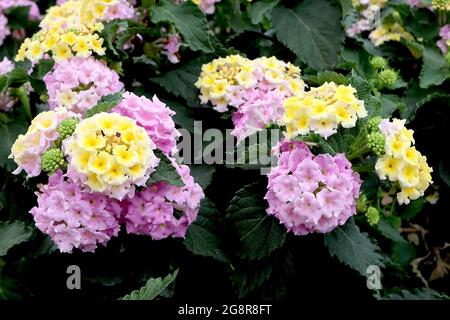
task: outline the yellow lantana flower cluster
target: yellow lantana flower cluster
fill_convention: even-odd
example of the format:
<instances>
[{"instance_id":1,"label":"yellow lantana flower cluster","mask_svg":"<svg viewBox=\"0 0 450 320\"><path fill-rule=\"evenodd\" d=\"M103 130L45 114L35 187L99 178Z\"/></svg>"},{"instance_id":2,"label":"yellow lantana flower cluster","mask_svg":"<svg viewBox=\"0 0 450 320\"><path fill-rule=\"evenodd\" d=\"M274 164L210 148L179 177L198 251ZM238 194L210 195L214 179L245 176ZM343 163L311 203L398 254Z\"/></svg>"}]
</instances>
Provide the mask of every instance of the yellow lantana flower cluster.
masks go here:
<instances>
[{"instance_id":1,"label":"yellow lantana flower cluster","mask_svg":"<svg viewBox=\"0 0 450 320\"><path fill-rule=\"evenodd\" d=\"M51 53L55 60L66 60L73 56L87 57L94 53L102 56L105 52L103 45L103 39L98 34L103 28L102 20L108 6L115 4L116 0L71 0L58 6L51 7L40 24L40 30L30 38L25 39L18 52L16 57L16 61L22 61L26 58L33 62L41 59L45 53Z\"/></svg>"},{"instance_id":2,"label":"yellow lantana flower cluster","mask_svg":"<svg viewBox=\"0 0 450 320\"><path fill-rule=\"evenodd\" d=\"M296 96L285 99L284 104L285 109L282 122L286 127L285 138L290 139L298 135L303 135L312 132L316 133L326 138L335 133L339 125L345 128L349 128L354 127L358 118L363 118L367 116L367 112L364 106L364 101L360 100L355 96L356 90L351 86L337 85L333 82L326 82L321 86L302 93Z\"/></svg>"},{"instance_id":3,"label":"yellow lantana flower cluster","mask_svg":"<svg viewBox=\"0 0 450 320\"><path fill-rule=\"evenodd\" d=\"M202 66L202 71L198 80L194 85L201 90L201 103L211 102L216 110L220 112L224 112L228 110L228 105L237 108L245 99L245 90L253 89L264 90L270 90L277 89L289 96L302 92L304 88L304 83L300 78L300 69L290 63L284 62L273 57L263 57L252 60L238 55L231 55L224 58L218 58L209 63Z\"/></svg>"},{"instance_id":4,"label":"yellow lantana flower cluster","mask_svg":"<svg viewBox=\"0 0 450 320\"><path fill-rule=\"evenodd\" d=\"M114 113L99 113L89 118L85 119L78 124L72 137L64 141L64 149L69 158L68 175L75 180L79 180L86 185L93 191L104 193L121 201L125 196L133 194L135 185L144 186L149 176L160 161L153 153L155 146L144 129L136 124L133 119Z\"/></svg>"},{"instance_id":5,"label":"yellow lantana flower cluster","mask_svg":"<svg viewBox=\"0 0 450 320\"><path fill-rule=\"evenodd\" d=\"M396 21L395 23L382 25L372 31L369 35L370 40L374 43L375 46L379 46L386 42L390 41L394 41L398 42L402 39L411 41L415 38L398 23Z\"/></svg>"},{"instance_id":6,"label":"yellow lantana flower cluster","mask_svg":"<svg viewBox=\"0 0 450 320\"><path fill-rule=\"evenodd\" d=\"M398 181L402 191L396 194L399 204L408 204L410 200L414 200L424 195L425 191L432 182L431 172L433 172L432 168L428 166L426 157L421 154L414 146L413 130L408 129L404 126L405 120L394 119L390 121L386 119L380 123L379 127L382 133L386 136L385 151L385 155L378 159L375 166L377 173L382 180L388 177L390 181Z\"/></svg>"}]
</instances>

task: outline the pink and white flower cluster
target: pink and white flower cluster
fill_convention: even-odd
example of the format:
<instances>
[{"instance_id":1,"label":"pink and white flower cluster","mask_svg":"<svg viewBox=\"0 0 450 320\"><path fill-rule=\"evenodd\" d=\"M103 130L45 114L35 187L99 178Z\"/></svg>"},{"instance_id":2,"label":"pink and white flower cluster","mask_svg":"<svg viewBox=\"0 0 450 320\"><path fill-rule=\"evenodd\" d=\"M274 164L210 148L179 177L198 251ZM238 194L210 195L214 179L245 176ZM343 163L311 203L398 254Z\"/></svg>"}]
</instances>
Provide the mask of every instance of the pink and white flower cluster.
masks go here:
<instances>
[{"instance_id":1,"label":"pink and white flower cluster","mask_svg":"<svg viewBox=\"0 0 450 320\"><path fill-rule=\"evenodd\" d=\"M36 193L38 200L38 205L29 211L33 215L37 228L51 237L61 252L71 252L75 247L85 252L94 252L98 245L105 245L112 237L117 236L120 229L119 220L122 209L118 201L111 199L100 193L92 193L88 190L86 190L64 177L63 173L59 170L50 177L47 185L41 185L39 192Z\"/></svg>"},{"instance_id":2,"label":"pink and white flower cluster","mask_svg":"<svg viewBox=\"0 0 450 320\"><path fill-rule=\"evenodd\" d=\"M182 135L176 128L172 117L176 113L160 101L156 95L151 99L144 97L139 97L132 93L127 92L123 94L123 99L113 110L113 111L136 120L137 124L145 129L148 135L158 148L168 155L174 155L177 151L176 144L178 137Z\"/></svg>"},{"instance_id":3,"label":"pink and white flower cluster","mask_svg":"<svg viewBox=\"0 0 450 320\"><path fill-rule=\"evenodd\" d=\"M448 24L441 27L439 34L440 38L437 42L437 45L443 54L447 54L449 45L450 37L450 24Z\"/></svg>"},{"instance_id":4,"label":"pink and white flower cluster","mask_svg":"<svg viewBox=\"0 0 450 320\"><path fill-rule=\"evenodd\" d=\"M2 45L7 36L11 35L11 31L8 25L8 20L5 14L5 11L10 8L19 7L30 7L29 12L29 18L32 20L38 20L40 17L40 12L38 7L34 1L28 0L1 0L0 3L0 45Z\"/></svg>"},{"instance_id":5,"label":"pink and white flower cluster","mask_svg":"<svg viewBox=\"0 0 450 320\"><path fill-rule=\"evenodd\" d=\"M349 37L355 37L361 33L367 31L373 30L376 26L377 19L380 19L380 11L385 5L387 1L385 0L361 0L352 2L356 3L356 7L359 16L357 21L347 28L346 32Z\"/></svg>"},{"instance_id":6,"label":"pink and white flower cluster","mask_svg":"<svg viewBox=\"0 0 450 320\"><path fill-rule=\"evenodd\" d=\"M41 174L41 157L52 145L58 138L59 134L57 131L59 124L66 119L76 117L77 115L63 108L56 108L55 110L43 112L37 115L33 120L30 126L25 134L20 134L11 149L11 154L9 157L14 160L18 167L13 173L18 175L22 170L26 172L27 177L35 177Z\"/></svg>"},{"instance_id":7,"label":"pink and white flower cluster","mask_svg":"<svg viewBox=\"0 0 450 320\"><path fill-rule=\"evenodd\" d=\"M185 165L179 165L173 160L173 164L182 178L184 185L183 187L172 186L166 182L157 182L137 193L134 198L125 201L124 208L124 218L126 222L126 228L129 233L149 235L155 240L166 238L170 236L175 237L184 237L186 233L188 226L196 219L200 203L204 196L203 190L194 180L190 173L190 169ZM181 215L178 219L175 217Z\"/></svg>"},{"instance_id":8,"label":"pink and white flower cluster","mask_svg":"<svg viewBox=\"0 0 450 320\"><path fill-rule=\"evenodd\" d=\"M103 19L108 22L115 19L134 19L137 13L134 7L137 1L133 0L115 0L113 4L107 6L104 14ZM57 0L57 6L65 3L70 0Z\"/></svg>"},{"instance_id":9,"label":"pink and white flower cluster","mask_svg":"<svg viewBox=\"0 0 450 320\"><path fill-rule=\"evenodd\" d=\"M10 95L10 90L6 90L8 91L4 93L0 93L0 111L2 111L6 112L10 111L16 102L16 99ZM4 57L2 61L0 63L0 76L5 75L13 70L14 66L12 62L6 57ZM0 19L1 21L1 16Z\"/></svg>"},{"instance_id":10,"label":"pink and white flower cluster","mask_svg":"<svg viewBox=\"0 0 450 320\"><path fill-rule=\"evenodd\" d=\"M268 191L265 197L269 204L267 213L278 218L288 231L298 235L304 235L315 232L326 233L345 223L352 215L356 214L356 200L359 195L361 181L358 174L352 170L352 166L343 153L332 156L328 154L313 155L307 146L300 142L282 142L278 147L279 159L278 165L272 169L268 176Z\"/></svg>"},{"instance_id":11,"label":"pink and white flower cluster","mask_svg":"<svg viewBox=\"0 0 450 320\"><path fill-rule=\"evenodd\" d=\"M108 68L102 61L94 59L93 57L85 58L74 57L68 60L57 62L52 71L47 74L44 78L49 97L49 105L51 109L61 106L71 111L82 115L88 110L97 104L102 96L114 93L120 91L124 86L116 72Z\"/></svg>"}]
</instances>

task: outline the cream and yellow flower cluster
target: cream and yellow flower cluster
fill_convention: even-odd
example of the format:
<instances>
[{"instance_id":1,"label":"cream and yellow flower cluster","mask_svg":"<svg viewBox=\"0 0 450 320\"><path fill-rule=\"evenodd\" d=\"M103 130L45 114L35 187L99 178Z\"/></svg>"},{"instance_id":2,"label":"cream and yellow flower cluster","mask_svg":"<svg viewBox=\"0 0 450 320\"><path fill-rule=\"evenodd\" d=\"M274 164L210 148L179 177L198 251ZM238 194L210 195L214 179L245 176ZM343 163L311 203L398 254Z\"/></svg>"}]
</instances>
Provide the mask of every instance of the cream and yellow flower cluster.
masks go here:
<instances>
[{"instance_id":1,"label":"cream and yellow flower cluster","mask_svg":"<svg viewBox=\"0 0 450 320\"><path fill-rule=\"evenodd\" d=\"M220 112L224 112L228 110L228 106L238 108L246 102L246 97L250 91L255 90L262 93L269 91L278 90L286 96L290 96L302 92L304 88L304 83L300 78L300 69L290 63L284 62L273 57L268 58L264 57L253 60L237 55L231 55L224 58L218 58L207 64L203 65L201 74L195 85L201 90L201 102L206 104L209 100L214 106L214 109Z\"/></svg>"},{"instance_id":2,"label":"cream and yellow flower cluster","mask_svg":"<svg viewBox=\"0 0 450 320\"><path fill-rule=\"evenodd\" d=\"M410 33L403 28L403 26L396 22L391 24L384 24L380 26L371 32L369 36L370 40L374 43L375 46L379 46L386 42L391 41L395 41L399 42L403 39L410 41L414 40L414 38L411 33Z\"/></svg>"},{"instance_id":3,"label":"cream and yellow flower cluster","mask_svg":"<svg viewBox=\"0 0 450 320\"><path fill-rule=\"evenodd\" d=\"M21 61L26 58L34 62L42 58L45 53L51 53L55 60L66 60L72 56L87 57L94 53L99 55L103 55L105 51L103 47L103 39L98 34L103 28L102 22L109 6L115 5L118 0L70 0L58 6L51 7L42 21L40 25L40 30L30 38L25 39L18 52L16 57L16 61Z\"/></svg>"},{"instance_id":4,"label":"cream and yellow flower cluster","mask_svg":"<svg viewBox=\"0 0 450 320\"><path fill-rule=\"evenodd\" d=\"M397 194L397 199L400 204L408 204L410 200L414 200L424 195L425 191L432 182L431 172L433 172L432 168L428 166L426 157L421 154L414 146L413 130L405 128L405 120L394 119L390 121L384 118L379 125L379 129L386 137L385 150L385 154L377 160L375 167L377 173L382 180L388 177L390 181L398 181L402 191Z\"/></svg>"},{"instance_id":5,"label":"cream and yellow flower cluster","mask_svg":"<svg viewBox=\"0 0 450 320\"><path fill-rule=\"evenodd\" d=\"M78 124L72 137L64 141L64 150L69 159L68 176L74 180L78 180L89 187L92 191L101 192L113 198L121 200L126 196L134 194L135 186L144 186L149 176L160 161L153 153L155 146L144 129L136 124L136 121L128 117L122 116L117 113L100 113L82 121Z\"/></svg>"},{"instance_id":6,"label":"cream and yellow flower cluster","mask_svg":"<svg viewBox=\"0 0 450 320\"><path fill-rule=\"evenodd\" d=\"M282 122L286 127L285 138L290 139L298 135L303 135L312 132L316 133L326 138L335 133L339 125L345 128L349 128L354 127L358 118L363 118L367 116L367 112L364 106L364 101L360 100L355 96L356 90L352 86L338 85L332 82L327 82L321 86L293 97L284 100L284 105L285 109Z\"/></svg>"}]
</instances>

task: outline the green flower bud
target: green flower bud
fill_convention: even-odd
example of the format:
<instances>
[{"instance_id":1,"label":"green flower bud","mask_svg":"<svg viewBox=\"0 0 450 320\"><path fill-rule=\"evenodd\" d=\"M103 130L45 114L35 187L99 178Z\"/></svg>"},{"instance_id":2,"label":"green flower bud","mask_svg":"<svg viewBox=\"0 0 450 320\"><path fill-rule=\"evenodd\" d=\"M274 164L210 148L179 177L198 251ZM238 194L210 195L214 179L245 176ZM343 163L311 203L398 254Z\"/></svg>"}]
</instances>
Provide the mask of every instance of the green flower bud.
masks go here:
<instances>
[{"instance_id":1,"label":"green flower bud","mask_svg":"<svg viewBox=\"0 0 450 320\"><path fill-rule=\"evenodd\" d=\"M379 157L383 155L385 151L385 144L386 140L384 135L380 132L379 131L375 131L369 134L368 134L367 138L368 142L367 143L369 148Z\"/></svg>"},{"instance_id":2,"label":"green flower bud","mask_svg":"<svg viewBox=\"0 0 450 320\"><path fill-rule=\"evenodd\" d=\"M365 215L369 224L372 226L378 224L378 223L380 219L379 211L375 208L373 207L369 207L366 212Z\"/></svg>"},{"instance_id":3,"label":"green flower bud","mask_svg":"<svg viewBox=\"0 0 450 320\"><path fill-rule=\"evenodd\" d=\"M65 166L65 162L64 155L60 149L52 148L50 149L49 149L42 155L41 160L41 169L45 172L52 174L59 169L64 167Z\"/></svg>"},{"instance_id":4,"label":"green flower bud","mask_svg":"<svg viewBox=\"0 0 450 320\"><path fill-rule=\"evenodd\" d=\"M378 131L379 130L378 127L380 123L382 120L382 118L378 116L377 116L369 119L366 124L367 131L370 133L374 131Z\"/></svg>"},{"instance_id":5,"label":"green flower bud","mask_svg":"<svg viewBox=\"0 0 450 320\"><path fill-rule=\"evenodd\" d=\"M391 69L387 69L380 71L379 74L378 73L379 79L383 87L392 85L396 82L398 77L397 72Z\"/></svg>"},{"instance_id":6,"label":"green flower bud","mask_svg":"<svg viewBox=\"0 0 450 320\"><path fill-rule=\"evenodd\" d=\"M57 130L59 134L59 139L62 140L63 140L72 135L75 129L78 122L79 121L75 118L69 118L64 120L60 123L60 124Z\"/></svg>"},{"instance_id":7,"label":"green flower bud","mask_svg":"<svg viewBox=\"0 0 450 320\"><path fill-rule=\"evenodd\" d=\"M371 63L372 67L378 70L385 69L388 65L387 60L384 58L380 56L374 56L370 61L370 65Z\"/></svg>"},{"instance_id":8,"label":"green flower bud","mask_svg":"<svg viewBox=\"0 0 450 320\"><path fill-rule=\"evenodd\" d=\"M356 204L356 208L358 212L365 212L367 209L367 198L365 194L363 194L357 199Z\"/></svg>"}]
</instances>

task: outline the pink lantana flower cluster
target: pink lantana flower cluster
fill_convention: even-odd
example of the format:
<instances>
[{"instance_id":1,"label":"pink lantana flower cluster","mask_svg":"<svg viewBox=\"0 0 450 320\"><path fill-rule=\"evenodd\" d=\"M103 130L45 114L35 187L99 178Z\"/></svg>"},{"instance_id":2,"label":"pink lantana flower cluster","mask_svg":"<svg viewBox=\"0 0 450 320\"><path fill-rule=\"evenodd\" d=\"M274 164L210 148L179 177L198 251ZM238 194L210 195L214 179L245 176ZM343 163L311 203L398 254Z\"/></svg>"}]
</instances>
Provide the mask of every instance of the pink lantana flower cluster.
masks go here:
<instances>
[{"instance_id":1,"label":"pink lantana flower cluster","mask_svg":"<svg viewBox=\"0 0 450 320\"><path fill-rule=\"evenodd\" d=\"M17 99L16 99L10 95L10 90L6 90L8 91L4 93L0 93L0 111L2 111L6 112L10 111L16 102ZM14 66L12 62L6 57L4 57L2 61L0 63L0 76L1 76L5 75L13 70ZM1 16L0 19L1 21Z\"/></svg>"},{"instance_id":2,"label":"pink lantana flower cluster","mask_svg":"<svg viewBox=\"0 0 450 320\"><path fill-rule=\"evenodd\" d=\"M447 54L450 40L450 24L448 24L441 27L439 34L440 38L437 42L437 45L443 54Z\"/></svg>"},{"instance_id":3,"label":"pink lantana flower cluster","mask_svg":"<svg viewBox=\"0 0 450 320\"><path fill-rule=\"evenodd\" d=\"M123 88L123 84L120 80L118 74L114 71L108 68L102 61L94 59L93 57L85 58L74 57L68 60L57 62L52 71L47 74L44 78L49 97L49 105L52 110L59 106L82 115L89 109L96 105L102 96L114 93L119 91Z\"/></svg>"},{"instance_id":4,"label":"pink lantana flower cluster","mask_svg":"<svg viewBox=\"0 0 450 320\"><path fill-rule=\"evenodd\" d=\"M117 236L120 229L119 222L121 211L121 207L118 201L111 199L100 193L92 193L79 185L71 181L64 177L63 173L59 170L50 177L47 185L41 185L39 190L36 194L38 198L38 205L29 211L33 215L37 228L44 233L49 235L58 247L61 252L71 252L75 247L85 252L94 252L98 245L104 245L109 241L111 237Z\"/></svg>"},{"instance_id":5,"label":"pink lantana flower cluster","mask_svg":"<svg viewBox=\"0 0 450 320\"><path fill-rule=\"evenodd\" d=\"M19 7L29 7L29 18L32 20L38 20L40 17L40 12L38 7L36 3L32 1L28 0L1 0L0 3L0 45L2 45L5 39L11 34L11 30L8 26L8 20L5 14L5 11L10 8Z\"/></svg>"},{"instance_id":6,"label":"pink lantana flower cluster","mask_svg":"<svg viewBox=\"0 0 450 320\"><path fill-rule=\"evenodd\" d=\"M172 186L166 182L157 182L137 193L134 198L125 201L124 208L124 218L126 222L126 228L129 233L148 235L157 240L169 237L184 237L186 233L188 226L196 219L201 201L204 197L203 190L194 180L190 173L190 169L185 165L179 165L172 161L184 183L183 187Z\"/></svg>"},{"instance_id":7,"label":"pink lantana flower cluster","mask_svg":"<svg viewBox=\"0 0 450 320\"><path fill-rule=\"evenodd\" d=\"M177 64L180 60L179 51L181 44L181 39L178 33L174 33L172 34L168 34L163 40L163 49L160 54L166 55L170 63Z\"/></svg>"},{"instance_id":8,"label":"pink lantana flower cluster","mask_svg":"<svg viewBox=\"0 0 450 320\"><path fill-rule=\"evenodd\" d=\"M351 164L343 153L332 156L328 154L313 155L307 146L300 142L282 142L278 147L279 158L277 166L272 169L268 176L268 191L265 197L269 204L267 213L276 217L288 230L296 235L304 235L315 232L326 233L345 223L352 215L356 214L356 200L359 195L361 181L358 173L354 172Z\"/></svg>"},{"instance_id":9,"label":"pink lantana flower cluster","mask_svg":"<svg viewBox=\"0 0 450 320\"><path fill-rule=\"evenodd\" d=\"M103 20L108 22L115 19L132 19L136 17L136 11L133 6L136 4L136 0L115 0L113 4L109 6L107 6L105 12L103 16ZM57 0L57 5L64 4L70 0ZM106 3L111 1L105 1Z\"/></svg>"},{"instance_id":10,"label":"pink lantana flower cluster","mask_svg":"<svg viewBox=\"0 0 450 320\"><path fill-rule=\"evenodd\" d=\"M123 94L123 100L115 107L113 111L136 120L137 124L145 129L148 135L158 148L168 155L174 155L177 151L176 145L177 139L181 134L176 128L172 117L176 113L164 104L164 103L160 101L156 95L151 99L144 97L139 97L132 93L127 92Z\"/></svg>"}]
</instances>

